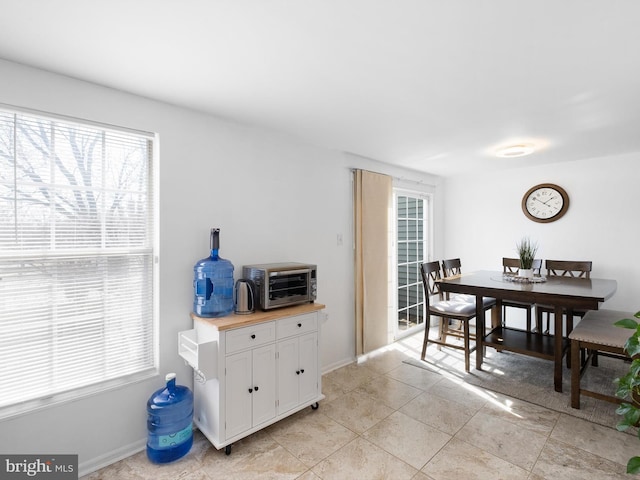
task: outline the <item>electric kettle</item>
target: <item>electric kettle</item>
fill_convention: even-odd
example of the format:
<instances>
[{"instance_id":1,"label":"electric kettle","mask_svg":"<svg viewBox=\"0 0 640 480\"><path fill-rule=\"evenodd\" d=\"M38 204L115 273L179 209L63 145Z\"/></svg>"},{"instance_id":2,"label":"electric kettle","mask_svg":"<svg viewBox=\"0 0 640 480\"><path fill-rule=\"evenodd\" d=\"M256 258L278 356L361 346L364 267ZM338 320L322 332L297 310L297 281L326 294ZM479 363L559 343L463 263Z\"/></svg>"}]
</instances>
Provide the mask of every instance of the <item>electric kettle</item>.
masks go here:
<instances>
[{"instance_id":1,"label":"electric kettle","mask_svg":"<svg viewBox=\"0 0 640 480\"><path fill-rule=\"evenodd\" d=\"M254 281L247 279L238 279L235 284L234 292L235 314L250 314L255 312L255 301L256 287Z\"/></svg>"}]
</instances>

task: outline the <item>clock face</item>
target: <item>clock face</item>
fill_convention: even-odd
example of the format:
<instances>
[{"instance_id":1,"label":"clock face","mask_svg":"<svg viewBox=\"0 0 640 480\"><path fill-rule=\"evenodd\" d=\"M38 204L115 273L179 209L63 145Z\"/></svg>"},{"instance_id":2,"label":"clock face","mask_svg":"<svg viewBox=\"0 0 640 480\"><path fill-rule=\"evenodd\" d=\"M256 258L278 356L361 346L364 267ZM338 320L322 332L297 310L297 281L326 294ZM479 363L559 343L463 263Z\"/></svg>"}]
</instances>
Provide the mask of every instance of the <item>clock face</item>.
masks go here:
<instances>
[{"instance_id":1,"label":"clock face","mask_svg":"<svg viewBox=\"0 0 640 480\"><path fill-rule=\"evenodd\" d=\"M558 186L553 184L541 184L535 186L526 192L522 200L522 205L523 211L527 217L536 222L545 223L554 221L562 217L567 211L569 204L569 199L565 190Z\"/></svg>"}]
</instances>

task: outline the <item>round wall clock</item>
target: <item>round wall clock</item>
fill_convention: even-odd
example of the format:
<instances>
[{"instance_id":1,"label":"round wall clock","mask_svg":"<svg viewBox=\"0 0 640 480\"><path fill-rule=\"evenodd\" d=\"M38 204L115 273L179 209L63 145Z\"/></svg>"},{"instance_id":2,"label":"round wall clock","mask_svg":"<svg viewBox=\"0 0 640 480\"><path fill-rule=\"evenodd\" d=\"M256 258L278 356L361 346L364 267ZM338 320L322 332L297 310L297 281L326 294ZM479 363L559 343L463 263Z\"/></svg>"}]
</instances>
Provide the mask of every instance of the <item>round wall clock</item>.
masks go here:
<instances>
[{"instance_id":1,"label":"round wall clock","mask_svg":"<svg viewBox=\"0 0 640 480\"><path fill-rule=\"evenodd\" d=\"M525 215L530 219L536 222L543 223L548 223L559 219L565 214L569 206L569 197L565 190L561 187L554 184L547 183L534 186L525 193L522 200L522 208Z\"/></svg>"}]
</instances>

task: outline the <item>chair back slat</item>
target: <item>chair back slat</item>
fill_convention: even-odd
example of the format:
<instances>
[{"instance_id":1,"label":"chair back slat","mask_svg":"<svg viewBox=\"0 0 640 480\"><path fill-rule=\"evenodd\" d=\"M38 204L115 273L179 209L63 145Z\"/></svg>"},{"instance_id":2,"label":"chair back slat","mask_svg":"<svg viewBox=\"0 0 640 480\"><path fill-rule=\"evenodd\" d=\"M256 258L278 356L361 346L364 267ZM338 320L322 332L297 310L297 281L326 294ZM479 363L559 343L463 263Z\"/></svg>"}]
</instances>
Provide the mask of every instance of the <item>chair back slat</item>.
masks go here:
<instances>
[{"instance_id":1,"label":"chair back slat","mask_svg":"<svg viewBox=\"0 0 640 480\"><path fill-rule=\"evenodd\" d=\"M516 275L519 271L520 263L519 259L515 258L509 258L503 257L503 273Z\"/></svg>"},{"instance_id":2,"label":"chair back slat","mask_svg":"<svg viewBox=\"0 0 640 480\"><path fill-rule=\"evenodd\" d=\"M553 276L577 278L590 278L590 273L592 269L592 261L570 261L546 260L545 265L548 276Z\"/></svg>"},{"instance_id":3,"label":"chair back slat","mask_svg":"<svg viewBox=\"0 0 640 480\"><path fill-rule=\"evenodd\" d=\"M520 267L520 260L517 258L509 258L503 257L503 273L510 275L517 275ZM542 259L534 259L532 264L532 268L534 275L539 275L542 267Z\"/></svg>"},{"instance_id":4,"label":"chair back slat","mask_svg":"<svg viewBox=\"0 0 640 480\"><path fill-rule=\"evenodd\" d=\"M533 274L538 275L541 273L542 265L542 259L534 259L532 263Z\"/></svg>"},{"instance_id":5,"label":"chair back slat","mask_svg":"<svg viewBox=\"0 0 640 480\"><path fill-rule=\"evenodd\" d=\"M441 296L439 285L437 282L441 279L440 268L440 264L437 260L432 262L428 262L420 264L420 269L425 292L425 301L429 304L430 297L436 295Z\"/></svg>"},{"instance_id":6,"label":"chair back slat","mask_svg":"<svg viewBox=\"0 0 640 480\"><path fill-rule=\"evenodd\" d=\"M442 260L442 269L444 277L449 277L461 274L461 261L459 257L454 259Z\"/></svg>"}]
</instances>

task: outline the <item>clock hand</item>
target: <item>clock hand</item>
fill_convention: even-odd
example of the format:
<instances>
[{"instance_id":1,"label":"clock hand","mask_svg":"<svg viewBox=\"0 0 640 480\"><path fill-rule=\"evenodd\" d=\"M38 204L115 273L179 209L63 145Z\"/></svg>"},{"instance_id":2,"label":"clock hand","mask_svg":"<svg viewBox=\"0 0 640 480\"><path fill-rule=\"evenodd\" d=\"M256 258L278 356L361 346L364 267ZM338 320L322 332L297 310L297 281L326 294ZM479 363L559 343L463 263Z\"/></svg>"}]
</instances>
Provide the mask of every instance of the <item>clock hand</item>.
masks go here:
<instances>
[{"instance_id":1,"label":"clock hand","mask_svg":"<svg viewBox=\"0 0 640 480\"><path fill-rule=\"evenodd\" d=\"M546 201L542 203L546 204L545 205L552 200L556 198L555 196L550 198Z\"/></svg>"}]
</instances>

